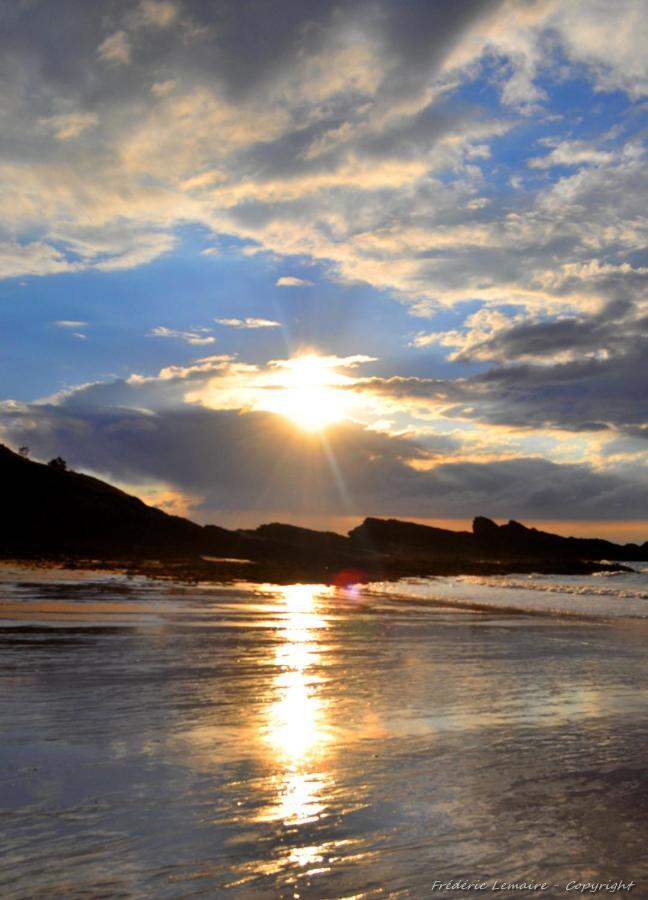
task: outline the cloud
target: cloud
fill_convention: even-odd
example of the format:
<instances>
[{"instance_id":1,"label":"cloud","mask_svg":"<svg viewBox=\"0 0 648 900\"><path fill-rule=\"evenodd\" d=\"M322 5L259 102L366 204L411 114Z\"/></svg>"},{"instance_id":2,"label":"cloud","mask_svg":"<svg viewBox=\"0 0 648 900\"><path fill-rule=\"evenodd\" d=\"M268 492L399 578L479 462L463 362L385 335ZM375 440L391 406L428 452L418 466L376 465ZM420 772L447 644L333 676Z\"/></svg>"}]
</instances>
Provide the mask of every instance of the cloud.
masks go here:
<instances>
[{"instance_id":1,"label":"cloud","mask_svg":"<svg viewBox=\"0 0 648 900\"><path fill-rule=\"evenodd\" d=\"M88 326L89 323L84 321L78 320L56 320L53 324L60 328L71 329L77 329L82 328Z\"/></svg>"},{"instance_id":2,"label":"cloud","mask_svg":"<svg viewBox=\"0 0 648 900\"><path fill-rule=\"evenodd\" d=\"M128 38L126 34L123 30L119 30L108 36L103 40L97 49L97 53L102 60L106 62L113 63L128 64L131 59L131 46Z\"/></svg>"},{"instance_id":3,"label":"cloud","mask_svg":"<svg viewBox=\"0 0 648 900\"><path fill-rule=\"evenodd\" d=\"M353 389L368 391L393 400L396 407L428 411L426 415L526 430L544 434L554 429L567 432L611 430L630 434L648 425L648 402L645 391L643 374L648 364L648 341L645 334L625 342L621 350L615 349L613 339L608 342L609 346L601 348L601 336L591 324L568 321L535 326L521 326L503 334L500 338L524 358L554 356L565 351L566 361L547 364L517 364L499 365L472 377L453 380L411 377L372 378L357 382ZM574 355L573 348L579 344L588 352Z\"/></svg>"},{"instance_id":4,"label":"cloud","mask_svg":"<svg viewBox=\"0 0 648 900\"><path fill-rule=\"evenodd\" d=\"M175 4L166 0L142 0L139 5L136 12L136 17L142 24L162 28L166 28L174 22L178 15L178 10Z\"/></svg>"},{"instance_id":5,"label":"cloud","mask_svg":"<svg viewBox=\"0 0 648 900\"><path fill-rule=\"evenodd\" d=\"M168 80L154 83L151 87L151 93L159 97L165 97L173 91L177 83L173 78Z\"/></svg>"},{"instance_id":6,"label":"cloud","mask_svg":"<svg viewBox=\"0 0 648 900\"><path fill-rule=\"evenodd\" d=\"M33 241L25 243L9 240L0 242L0 277L9 278L27 275L43 275L77 271L80 267L75 262L70 262L62 252L42 241Z\"/></svg>"},{"instance_id":7,"label":"cloud","mask_svg":"<svg viewBox=\"0 0 648 900\"><path fill-rule=\"evenodd\" d=\"M648 34L648 29L639 4L631 0L620 0L612 6L603 0L572 0L568 3L554 2L521 3L513 0L502 5L477 33L470 34L467 46L458 48L464 62L467 52L491 51L502 67L501 88L503 101L528 112L537 111L549 97L538 83L541 75L560 78L567 73L581 75L585 73L599 91L625 90L632 98L644 97L648 92L648 68L642 48Z\"/></svg>"},{"instance_id":8,"label":"cloud","mask_svg":"<svg viewBox=\"0 0 648 900\"><path fill-rule=\"evenodd\" d=\"M556 166L564 166L576 168L585 165L602 165L612 162L616 156L611 152L597 149L587 142L583 141L560 141L546 156L529 158L528 167L538 169L546 169Z\"/></svg>"},{"instance_id":9,"label":"cloud","mask_svg":"<svg viewBox=\"0 0 648 900\"><path fill-rule=\"evenodd\" d=\"M420 332L413 337L412 345L421 348L433 345L454 348L448 359L458 362L484 361L509 362L539 362L547 365L594 358L603 359L622 355L634 346L638 335L645 334L648 309L648 269L637 269L620 273L610 266L605 272L597 270L596 274L607 280L611 295L616 283L617 297L603 304L599 310L588 316L560 315L554 318L531 317L492 306L485 306L466 317L461 328L435 332ZM632 300L626 295L633 280Z\"/></svg>"},{"instance_id":10,"label":"cloud","mask_svg":"<svg viewBox=\"0 0 648 900\"><path fill-rule=\"evenodd\" d=\"M247 317L243 319L233 318L215 319L216 323L223 326L239 329L250 329L271 328L280 327L281 323L276 321L262 318Z\"/></svg>"},{"instance_id":11,"label":"cloud","mask_svg":"<svg viewBox=\"0 0 648 900\"><path fill-rule=\"evenodd\" d=\"M3 18L0 114L0 278L126 270L171 253L182 235L197 229L209 255L225 256L231 243L247 254L263 253L284 272L314 261L335 284L365 284L399 299L412 314L411 341L419 356L410 371L444 371L444 378L405 377L381 363L382 378L363 378L355 368L335 370L352 399L354 420L330 434L353 499L364 512L384 495L386 510L432 514L501 510L503 515L557 514L559 496L537 486L555 483L571 509L604 515L606 504L639 503L648 420L645 396L648 260L647 185L641 99L648 93L647 17L634 1L468 0L460 3L384 0L339 4L324 0L277 3L259 29L259 3L146 0L110 6L59 0L55 29L47 4L12 4ZM264 489L294 505L296 490L269 470L274 453L339 501L315 440L299 434L258 404L287 372L279 365L251 365L221 355L116 382L76 389L43 404L4 410L3 421L12 434L30 430L52 456L62 443L82 464L136 479L166 480L179 494L204 497L210 509L247 502ZM210 329L157 327L150 334L205 347L216 341ZM216 321L232 328L277 328L274 318L241 317ZM296 448L305 446L318 462L307 477ZM309 280L282 274L277 287L311 287ZM207 458L215 446L229 462L218 472ZM273 453L261 460L253 445L259 434ZM573 84L587 99L573 115ZM246 485L237 452L254 468ZM201 445L186 447L184 424ZM82 323L58 324L80 336ZM74 52L61 53L61 32ZM122 460L133 450L132 472Z\"/></svg>"},{"instance_id":12,"label":"cloud","mask_svg":"<svg viewBox=\"0 0 648 900\"><path fill-rule=\"evenodd\" d=\"M335 382L340 390L369 392L380 399L367 425L351 420L330 425L323 436L298 430L288 419L263 409L263 392L275 393L292 361L279 359L269 366L250 365L226 356L204 357L187 366L169 366L154 376L139 376L79 386L37 403L0 403L0 436L14 446L29 445L37 457L64 456L72 465L145 491L171 491L190 500L201 521L218 521L219 513L255 510L261 518L265 510L299 516L316 512L337 515L387 515L461 518L480 513L497 517L591 519L644 519L648 491L648 470L627 464L638 444L645 447L648 419L642 375L646 364L645 353L623 360L595 360L552 367L511 366L461 380L402 377L365 378L354 372L367 358L328 359L332 372L342 368L355 373ZM593 461L548 460L524 451L520 443L487 430L486 426L524 430L560 428L577 438L614 439L609 456ZM431 427L390 433L379 430L378 412L400 406L427 407L437 418ZM462 429L442 433L440 420L464 425ZM482 432L465 431L467 424L485 426Z\"/></svg>"},{"instance_id":13,"label":"cloud","mask_svg":"<svg viewBox=\"0 0 648 900\"><path fill-rule=\"evenodd\" d=\"M541 459L521 458L485 463L452 462L454 446L448 438L438 440L436 447L426 447L405 436L391 436L349 423L330 428L325 439L297 431L280 417L269 413L197 408L147 410L104 405L110 399L110 386L104 386L88 407L88 390L82 407L69 400L59 404L15 405L0 412L2 437L15 445L27 443L38 457L62 454L73 467L85 468L123 482L165 486L203 499L197 511L203 520L218 521L218 512L254 510L262 517L265 509L293 514L317 512L352 515L374 514L457 518L482 513L490 516L593 518L645 518L646 484L639 478L597 472L588 466L559 465Z\"/></svg>"},{"instance_id":14,"label":"cloud","mask_svg":"<svg viewBox=\"0 0 648 900\"><path fill-rule=\"evenodd\" d=\"M100 271L114 271L131 268L145 264L165 254L174 248L176 241L172 235L161 233L151 232L136 234L130 242L125 234L116 241L111 241L109 246L106 250L99 239L93 245L87 245L89 252L87 259L90 267ZM77 239L71 231L67 231L67 244L71 247L77 243Z\"/></svg>"},{"instance_id":15,"label":"cloud","mask_svg":"<svg viewBox=\"0 0 648 900\"><path fill-rule=\"evenodd\" d=\"M313 282L308 280L292 276L280 276L276 281L276 286L281 287L308 287L313 286Z\"/></svg>"},{"instance_id":16,"label":"cloud","mask_svg":"<svg viewBox=\"0 0 648 900\"><path fill-rule=\"evenodd\" d=\"M57 139L61 141L67 141L77 137L89 128L96 126L98 123L98 118L96 114L91 112L73 113L60 114L42 119L42 124L53 131Z\"/></svg>"},{"instance_id":17,"label":"cloud","mask_svg":"<svg viewBox=\"0 0 648 900\"><path fill-rule=\"evenodd\" d=\"M599 90L617 90L626 91L633 97L642 97L648 95L648 63L643 49L648 38L648 25L641 5L630 0L623 0L611 5L602 0L582 1L568 4L557 4L554 20L559 28L563 44L570 58L588 67Z\"/></svg>"},{"instance_id":18,"label":"cloud","mask_svg":"<svg viewBox=\"0 0 648 900\"><path fill-rule=\"evenodd\" d=\"M197 495L167 487L156 486L143 489L140 484L134 489L139 491L140 498L148 505L154 506L171 515L187 518L194 518L195 508L200 506L202 498ZM131 494L134 490L125 485L126 490Z\"/></svg>"},{"instance_id":19,"label":"cloud","mask_svg":"<svg viewBox=\"0 0 648 900\"><path fill-rule=\"evenodd\" d=\"M547 276L561 266L622 264L645 245L645 218L639 209L646 176L630 116L619 133L586 140L557 134L552 120L548 153L520 159L516 200L489 184L493 146L516 126L516 110L551 103L543 84L585 73L597 90L616 83L633 99L641 93L646 64L641 42L643 25L634 4L569 3L474 0L459 4L372 2L367 4L285 3L266 24L262 41L255 26L258 7L243 1L226 15L201 2L143 2L105 17L93 8L81 27L74 3L63 0L59 13L78 50L65 63L48 36L45 14L39 7L15 11L6 25L13 88L3 100L2 127L9 138L0 160L0 176L8 188L0 205L7 240L28 248L36 232L44 251L40 261L25 252L24 274L133 267L154 260L175 244L174 231L189 222L238 238L257 250L320 259L334 277L390 290L421 313L475 298L501 303L505 294L525 310L580 311L593 302L590 292L551 285ZM501 90L501 108L466 101L459 90L477 78L492 77ZM573 176L528 188L525 180L568 163ZM76 234L94 232L93 244L80 254ZM65 143L66 154L56 152L42 123ZM122 232L122 247L96 252L108 232L114 246ZM20 273L18 257L0 275ZM295 285L294 276L281 276L278 285ZM613 32L609 54L601 35ZM30 71L39 84L27 92Z\"/></svg>"},{"instance_id":20,"label":"cloud","mask_svg":"<svg viewBox=\"0 0 648 900\"><path fill-rule=\"evenodd\" d=\"M225 255L223 234L249 254L264 253L287 269L313 261L336 283L368 284L397 298L418 318L411 336L424 368L427 354L474 367L470 378L364 384L375 400L398 406L455 423L580 433L585 426L639 440L645 413L637 372L644 363L648 231L644 198L648 188L639 101L648 89L645 20L635 2L475 0L452 4L374 0L361 4L282 2L259 33L257 2L217 5L196 1L117 4L110 12L62 0L56 12L75 52L62 55L44 5L16 5L3 23L5 91L0 101L0 181L0 277L120 270L143 265L171 252L186 226L198 226L210 245L203 253ZM581 124L570 112L569 84L575 80L597 93ZM215 340L208 328L180 330L159 326L151 334L206 346ZM239 318L216 322L238 328L277 327L273 319ZM282 274L277 287L311 287L309 280Z\"/></svg>"},{"instance_id":21,"label":"cloud","mask_svg":"<svg viewBox=\"0 0 648 900\"><path fill-rule=\"evenodd\" d=\"M209 333L209 329L202 327L191 330L182 330L174 329L163 326L156 326L147 335L153 337L172 338L179 339L190 345L208 345L215 342L215 338Z\"/></svg>"}]
</instances>

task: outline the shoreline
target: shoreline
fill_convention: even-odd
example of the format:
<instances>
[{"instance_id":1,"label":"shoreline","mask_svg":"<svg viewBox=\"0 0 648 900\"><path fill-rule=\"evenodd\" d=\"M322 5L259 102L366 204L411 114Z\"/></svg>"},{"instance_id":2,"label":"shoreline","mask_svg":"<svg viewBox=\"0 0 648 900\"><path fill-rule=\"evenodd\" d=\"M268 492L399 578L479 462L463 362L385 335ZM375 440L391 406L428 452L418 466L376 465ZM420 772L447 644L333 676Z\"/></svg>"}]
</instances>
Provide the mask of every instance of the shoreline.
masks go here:
<instances>
[{"instance_id":1,"label":"shoreline","mask_svg":"<svg viewBox=\"0 0 648 900\"><path fill-rule=\"evenodd\" d=\"M363 582L320 577L321 573L307 572L289 579L265 570L253 580L239 567L227 577L203 579L185 576L178 570L140 569L94 560L80 562L24 560L0 560L0 584L21 584L25 587L50 582L75 589L82 584L120 584L119 590L144 591L142 612L152 598L154 604L175 589L211 593L214 589L263 595L269 591L278 595L293 588L332 594L345 606L349 600L372 604L383 599L395 604L442 612L476 613L489 615L542 618L567 621L643 625L643 632L648 627L647 592L639 596L632 587L627 592L597 591L597 579L592 579L591 592L582 592L584 578L576 576L574 588L567 579L561 591L560 584L542 588L543 578L527 580L523 574L518 582L510 583L507 575L453 573L434 576L407 575L400 578L366 578ZM13 610L9 618L18 618L21 608ZM14 600L9 596L1 605L12 604ZM47 613L62 612L48 606Z\"/></svg>"},{"instance_id":2,"label":"shoreline","mask_svg":"<svg viewBox=\"0 0 648 900\"><path fill-rule=\"evenodd\" d=\"M163 560L155 559L106 559L66 557L26 558L12 557L0 560L0 569L17 568L31 570L97 572L185 583L229 583L241 581L259 584L319 583L341 587L378 581L397 581L404 578L420 578L467 576L493 576L519 574L568 575L588 575L604 572L630 573L636 571L631 567L620 563L571 560L478 560L382 561L377 565L337 566L327 562L307 562L302 559L292 563L230 559L180 558Z\"/></svg>"}]
</instances>

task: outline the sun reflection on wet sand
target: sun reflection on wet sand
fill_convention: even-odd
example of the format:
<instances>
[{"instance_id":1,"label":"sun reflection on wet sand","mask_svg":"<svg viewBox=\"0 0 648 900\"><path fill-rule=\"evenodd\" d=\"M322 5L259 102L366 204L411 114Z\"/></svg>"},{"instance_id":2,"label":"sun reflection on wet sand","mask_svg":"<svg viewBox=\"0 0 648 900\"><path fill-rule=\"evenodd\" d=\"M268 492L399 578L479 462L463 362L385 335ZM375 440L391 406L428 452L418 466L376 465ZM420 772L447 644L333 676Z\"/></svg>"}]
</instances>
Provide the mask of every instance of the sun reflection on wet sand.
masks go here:
<instances>
[{"instance_id":1,"label":"sun reflection on wet sand","mask_svg":"<svg viewBox=\"0 0 648 900\"><path fill-rule=\"evenodd\" d=\"M610 870L648 879L648 821L644 801L648 690L645 634L635 625L447 610L403 603L403 596L363 588L356 594L314 586L191 586L111 580L29 583L15 580L3 589L9 604L23 603L23 623L5 621L0 656L6 686L0 706L4 743L5 864L0 880L2 897L68 896L73 883L87 896L227 896L246 898L429 896L433 880L476 869L505 880L520 873L550 877L555 884L577 876L605 880ZM67 622L41 614L64 610Z\"/></svg>"},{"instance_id":2,"label":"sun reflection on wet sand","mask_svg":"<svg viewBox=\"0 0 648 900\"><path fill-rule=\"evenodd\" d=\"M333 589L318 585L293 585L282 588L279 599L283 607L281 614L284 624L277 634L281 642L275 650L276 673L273 678L270 700L263 719L261 735L277 768L273 781L276 787L277 801L263 813L263 818L288 824L303 824L317 820L324 814L323 797L331 782L325 764L330 736L327 727L327 709L320 692L322 680L316 669L320 662L318 631L327 628L327 621L318 612L318 599L331 593Z\"/></svg>"}]
</instances>

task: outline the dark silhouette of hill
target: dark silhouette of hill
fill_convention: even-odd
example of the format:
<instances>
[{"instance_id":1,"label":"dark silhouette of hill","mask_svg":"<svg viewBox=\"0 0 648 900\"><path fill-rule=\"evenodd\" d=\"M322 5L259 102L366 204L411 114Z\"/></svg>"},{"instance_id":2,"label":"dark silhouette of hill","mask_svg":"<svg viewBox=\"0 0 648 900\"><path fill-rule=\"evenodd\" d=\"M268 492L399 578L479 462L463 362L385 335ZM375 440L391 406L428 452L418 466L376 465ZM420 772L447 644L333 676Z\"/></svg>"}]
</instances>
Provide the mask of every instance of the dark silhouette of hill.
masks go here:
<instances>
[{"instance_id":1,"label":"dark silhouette of hill","mask_svg":"<svg viewBox=\"0 0 648 900\"><path fill-rule=\"evenodd\" d=\"M0 482L4 501L0 511L0 556L9 557L64 555L106 558L152 554L175 555L204 552L229 553L240 549L243 538L235 533L212 526L206 529L181 517L169 515L98 479L67 470L59 465L47 465L31 461L0 445Z\"/></svg>"},{"instance_id":2,"label":"dark silhouette of hill","mask_svg":"<svg viewBox=\"0 0 648 900\"><path fill-rule=\"evenodd\" d=\"M358 557L358 546L347 537L330 531L323 532L292 525L279 523L272 523L262 525L245 533L258 538L289 546L304 552L319 553L328 556L335 556L352 561Z\"/></svg>"},{"instance_id":3,"label":"dark silhouette of hill","mask_svg":"<svg viewBox=\"0 0 648 900\"><path fill-rule=\"evenodd\" d=\"M263 525L253 530L232 531L213 525L201 526L181 517L170 515L96 478L68 470L59 457L47 465L30 460L0 444L0 479L4 501L0 510L0 558L128 561L144 572L149 561L155 561L159 572L199 578L250 577L296 580L304 577L337 578L341 570L370 578L433 574L496 574L511 571L585 572L606 567L596 560L648 560L648 544L617 545L607 541L560 537L512 522L502 526L482 517L475 518L472 532L441 529L393 519L368 518L346 536L278 523Z\"/></svg>"},{"instance_id":4,"label":"dark silhouette of hill","mask_svg":"<svg viewBox=\"0 0 648 900\"><path fill-rule=\"evenodd\" d=\"M513 520L501 526L486 517L476 517L473 522L473 532L461 531L457 532L394 519L366 518L362 524L349 533L353 541L383 553L403 552L420 554L424 553L432 557L462 557L470 559L570 559L648 561L648 543L619 545L607 540L567 537L527 527Z\"/></svg>"},{"instance_id":5,"label":"dark silhouette of hill","mask_svg":"<svg viewBox=\"0 0 648 900\"><path fill-rule=\"evenodd\" d=\"M153 558L165 560L209 557L259 561L307 562L317 559L339 568L355 562L359 552L349 539L339 535L312 532L287 525L266 525L254 532L232 531L213 525L201 526L184 518L168 514L94 477L67 470L64 461L58 458L47 465L29 460L0 444L0 481L4 501L0 510L0 558L51 558L62 557L109 560Z\"/></svg>"}]
</instances>

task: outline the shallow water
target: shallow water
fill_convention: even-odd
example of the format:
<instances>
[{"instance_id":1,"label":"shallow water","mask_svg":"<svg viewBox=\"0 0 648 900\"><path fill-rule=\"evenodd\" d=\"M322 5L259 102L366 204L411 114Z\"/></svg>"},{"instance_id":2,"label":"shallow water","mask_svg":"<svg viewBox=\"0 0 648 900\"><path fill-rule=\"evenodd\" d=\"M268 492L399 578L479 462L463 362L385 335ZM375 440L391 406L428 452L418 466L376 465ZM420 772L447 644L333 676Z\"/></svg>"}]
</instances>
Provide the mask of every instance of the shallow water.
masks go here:
<instances>
[{"instance_id":1,"label":"shallow water","mask_svg":"<svg viewBox=\"0 0 648 900\"><path fill-rule=\"evenodd\" d=\"M0 893L3 898L178 897L306 898L458 896L434 887L434 880L546 880L545 896L563 896L569 881L639 881L634 896L648 896L648 686L645 575L600 579L443 579L405 582L346 592L315 586L181 586L113 576L5 572L0 589L2 863ZM529 609L542 615L512 615L496 607ZM456 609L420 603L429 598L457 603ZM471 602L493 606L493 612L466 608Z\"/></svg>"}]
</instances>

